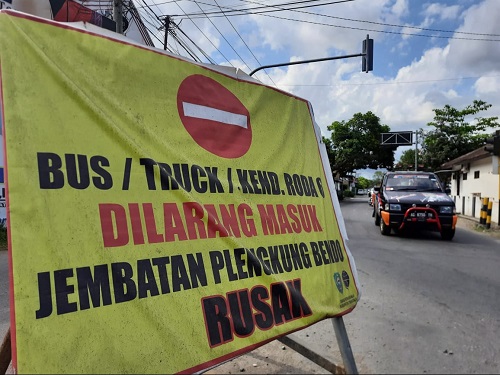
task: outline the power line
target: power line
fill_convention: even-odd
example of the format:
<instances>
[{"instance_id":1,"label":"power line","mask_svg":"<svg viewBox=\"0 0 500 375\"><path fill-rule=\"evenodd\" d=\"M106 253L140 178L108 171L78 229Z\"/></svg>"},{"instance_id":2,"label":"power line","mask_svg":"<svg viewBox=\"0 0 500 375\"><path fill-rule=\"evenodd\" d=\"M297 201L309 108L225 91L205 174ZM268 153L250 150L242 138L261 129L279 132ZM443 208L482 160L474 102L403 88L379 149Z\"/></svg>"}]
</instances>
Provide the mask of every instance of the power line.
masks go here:
<instances>
[{"instance_id":1,"label":"power line","mask_svg":"<svg viewBox=\"0 0 500 375\"><path fill-rule=\"evenodd\" d=\"M168 33L172 36L172 38L178 42L178 43L194 61L201 62L201 61L196 55L192 49L186 44L179 39L177 34L175 32L171 31L165 31Z\"/></svg>"},{"instance_id":2,"label":"power line","mask_svg":"<svg viewBox=\"0 0 500 375\"><path fill-rule=\"evenodd\" d=\"M449 39L475 41L479 41L498 42L500 39L478 38L470 38L450 36L434 35L420 34L382 30L369 29L351 26L346 26L296 19L265 14L268 13L282 11L292 11L317 16L344 20L352 22L359 22L370 23L385 26L416 29L424 31L442 32L458 34L484 36L489 36L500 37L500 34L475 33L421 28L414 26L410 26L390 24L381 23L372 21L358 20L333 16L310 12L296 10L300 8L308 8L312 5L293 8L278 8L278 10L272 10L268 8L276 8L279 6L268 5L246 0L238 0L257 4L268 9L255 12L247 10L250 10L254 8L248 8L245 10L240 10L233 8L227 8L234 12L241 12L238 14L227 14L229 12L224 12L227 16L260 15L285 20L339 28L366 31L380 33L423 37L432 38ZM192 16L192 18L201 18L199 14L198 16ZM224 15L216 15L213 17L221 17ZM190 1L197 1L195 0L187 0Z\"/></svg>"},{"instance_id":3,"label":"power line","mask_svg":"<svg viewBox=\"0 0 500 375\"><path fill-rule=\"evenodd\" d=\"M433 82L452 81L469 80L473 79L484 78L496 78L500 77L500 75L495 75L491 76L478 76L450 78L439 79L433 80L426 80L404 81L384 82L362 83L345 83L329 84L307 85L303 85L299 84L293 85L280 84L279 86L294 87L321 87L344 86L365 86L388 85L404 84L425 83Z\"/></svg>"},{"instance_id":4,"label":"power line","mask_svg":"<svg viewBox=\"0 0 500 375\"><path fill-rule=\"evenodd\" d=\"M393 27L406 28L416 29L424 31L439 32L449 33L470 35L485 36L491 36L500 37L500 34L475 33L469 32L454 31L434 29L428 28L423 28L415 26L390 24L364 20L358 20L354 19L316 13L304 11L298 11L294 9L290 10L301 13L330 18L343 20L353 22L359 22ZM254 1L244 0L238 0L242 1L260 5L262 4ZM271 5L268 7L277 7L272 5ZM407 34L410 35L416 35L414 34ZM467 39L470 40L476 40L474 39ZM371 29L366 31L372 31ZM402 35L407 35L406 33Z\"/></svg>"},{"instance_id":5,"label":"power line","mask_svg":"<svg viewBox=\"0 0 500 375\"><path fill-rule=\"evenodd\" d=\"M215 65L216 64L214 60L210 58L210 56L195 43L179 26L174 24L179 31L198 49L205 57L210 63Z\"/></svg>"},{"instance_id":6,"label":"power line","mask_svg":"<svg viewBox=\"0 0 500 375\"><path fill-rule=\"evenodd\" d=\"M175 40L189 55L192 58L196 61L199 61L199 59L194 57L196 56L193 50L188 47L179 37L173 30L168 31L171 33ZM216 64L214 60L206 53L177 25L172 21L171 21L174 26L200 51L211 64ZM230 20L226 18L233 29L240 38L259 65L260 62L243 39L239 33ZM214 24L210 21L214 27L222 36L233 50L247 67L250 71L251 69L248 65ZM161 19L149 6L146 7L154 14L157 19ZM276 84L268 74L268 76L271 82L276 86ZM145 5L148 5L143 1ZM199 5L197 6L201 9ZM207 36L204 34L205 38Z\"/></svg>"},{"instance_id":7,"label":"power line","mask_svg":"<svg viewBox=\"0 0 500 375\"><path fill-rule=\"evenodd\" d=\"M227 57L217 48L210 38L209 39L206 35L198 26L193 20L191 20L189 16L187 16L188 18L193 24L200 32L212 45L226 60L230 65L234 67ZM181 10L184 14L186 14L182 8L178 3L179 2L175 1L174 2Z\"/></svg>"},{"instance_id":8,"label":"power line","mask_svg":"<svg viewBox=\"0 0 500 375\"><path fill-rule=\"evenodd\" d=\"M460 34L468 35L485 36L489 36L500 37L500 34L493 34L483 33L469 32L448 30L425 28L415 26L407 25L401 25L385 23L378 22L365 20L359 20L328 15L324 15L310 12L302 12L305 13L323 16L325 17L337 19L354 22L366 23L384 26L404 28L414 29L424 31Z\"/></svg>"},{"instance_id":9,"label":"power line","mask_svg":"<svg viewBox=\"0 0 500 375\"><path fill-rule=\"evenodd\" d=\"M394 24L372 21L355 19L310 12L302 11L298 11L302 13L314 15L347 21L365 23L393 27L414 29L424 31L447 33L452 33L468 35L500 37L500 34L480 33L474 32L456 31L439 29L425 28L415 26ZM316 7L320 6L334 4L332 2L304 7L285 8L281 8L282 6L319 1L321 0L312 0L296 1L288 3L278 4L274 5L270 4L266 5L254 1L246 0L237 0L239 1L259 5L258 7L237 10L239 9L224 7L231 10L228 12L241 12L249 10L253 10L263 8L276 8L276 10L269 10L265 12L284 11L290 11L302 8ZM215 11L205 13L208 15L222 13L227 16L228 11L221 10L220 12ZM192 18L196 13L191 14ZM197 1L195 0L187 0L190 1Z\"/></svg>"},{"instance_id":10,"label":"power line","mask_svg":"<svg viewBox=\"0 0 500 375\"><path fill-rule=\"evenodd\" d=\"M230 47L245 65L250 71L251 69L245 61L238 53L233 47L229 41L226 38L220 31L214 23L208 18L207 18L212 25L222 37ZM195 0L195 2L202 12L204 12L203 11L200 5Z\"/></svg>"},{"instance_id":11,"label":"power line","mask_svg":"<svg viewBox=\"0 0 500 375\"><path fill-rule=\"evenodd\" d=\"M220 14L224 14L228 16L233 16L265 13L282 11L314 7L329 5L347 2L356 1L354 0L342 0L330 1L325 3L313 5L301 6L294 7L288 8L279 8L281 6L291 5L312 2L323 1L325 0L307 0L303 1L297 1L286 3L274 5L268 5L257 3L254 3L261 6L255 7L242 9L238 9L225 6L224 8L229 9L229 11L223 11L223 10L206 13L208 15L214 14L215 15ZM199 13L193 13L189 15L192 17L200 18L201 14ZM203 3L196 0L185 0L208 5L212 4ZM254 11L259 9L268 9L257 12ZM237 12L243 14L227 14ZM268 10L270 8L278 8L274 10ZM222 15L218 15L220 16L215 17L222 17Z\"/></svg>"},{"instance_id":12,"label":"power line","mask_svg":"<svg viewBox=\"0 0 500 375\"><path fill-rule=\"evenodd\" d=\"M187 54L191 59L198 62L202 62L200 58L196 54L191 47L176 34L174 30L167 30L164 24L164 20L152 9L150 5L145 2L145 0L141 0L144 5L141 7L145 12L148 18L154 22L145 21L159 31L163 30L164 33L168 33ZM180 27L171 20L171 24L187 38L202 54L210 63L215 64L215 63L206 52L205 52L190 38L185 33ZM157 37L155 32L154 34L149 28L148 30L162 46L165 42L158 37ZM172 50L168 50L168 45L166 47L167 51L172 52L176 50L177 54L181 55L178 48L176 49L172 47ZM155 6L159 9L158 4L154 3ZM154 23L156 21L158 25ZM168 44L173 45L171 43Z\"/></svg>"},{"instance_id":13,"label":"power line","mask_svg":"<svg viewBox=\"0 0 500 375\"><path fill-rule=\"evenodd\" d=\"M123 3L124 7L127 9L131 16L131 21L132 19L135 23L140 34L144 41L146 45L150 46L154 46L154 44L149 34L149 31L144 24L132 0L130 0L126 5L124 1Z\"/></svg>"},{"instance_id":14,"label":"power line","mask_svg":"<svg viewBox=\"0 0 500 375\"><path fill-rule=\"evenodd\" d=\"M237 30L231 22L227 16L226 18L227 20L233 29L242 41L259 65L260 66L262 65L257 58L245 41ZM266 71L265 73L273 84L276 86L276 84L272 79ZM214 0L216 4L220 8L219 3L218 5L217 0ZM250 70L252 69L248 67L248 64L247 66Z\"/></svg>"},{"instance_id":15,"label":"power line","mask_svg":"<svg viewBox=\"0 0 500 375\"><path fill-rule=\"evenodd\" d=\"M142 0L142 1L145 5L155 16L159 21L162 18L158 17L158 16L154 10L147 4L145 0ZM153 0L153 5L157 7L159 11L160 10L161 12L161 10L158 5L159 4L156 4Z\"/></svg>"},{"instance_id":16,"label":"power line","mask_svg":"<svg viewBox=\"0 0 500 375\"><path fill-rule=\"evenodd\" d=\"M154 27L157 31L157 32L162 29L163 24L161 19L156 13L145 1L146 0L142 0L142 3L144 3L147 9L146 10L146 14L152 21L153 22L148 22L150 25ZM163 42L157 37L156 33L153 33L154 37L161 43ZM155 25L154 23L155 19L157 21L159 25Z\"/></svg>"},{"instance_id":17,"label":"power line","mask_svg":"<svg viewBox=\"0 0 500 375\"><path fill-rule=\"evenodd\" d=\"M447 39L460 40L477 41L498 42L500 41L500 39L491 39L471 38L448 36L431 35L407 33L382 30L368 29L356 27L344 26L337 25L303 20L292 19L284 17L274 16L263 14L261 15L265 16L285 20L296 22L300 22L317 25L348 29L366 31L378 33L392 34L401 35L422 37L433 38Z\"/></svg>"},{"instance_id":18,"label":"power line","mask_svg":"<svg viewBox=\"0 0 500 375\"><path fill-rule=\"evenodd\" d=\"M156 32L153 33L151 29L150 28L146 26L147 29L150 35L152 35L158 42L163 43L163 42L156 34L158 31L160 27L156 25L152 22L151 21L144 18L142 18L144 22L148 24L154 28L155 30L156 28ZM151 19L154 21L155 19L146 11L146 15ZM159 18L155 20L160 21L159 20Z\"/></svg>"}]
</instances>

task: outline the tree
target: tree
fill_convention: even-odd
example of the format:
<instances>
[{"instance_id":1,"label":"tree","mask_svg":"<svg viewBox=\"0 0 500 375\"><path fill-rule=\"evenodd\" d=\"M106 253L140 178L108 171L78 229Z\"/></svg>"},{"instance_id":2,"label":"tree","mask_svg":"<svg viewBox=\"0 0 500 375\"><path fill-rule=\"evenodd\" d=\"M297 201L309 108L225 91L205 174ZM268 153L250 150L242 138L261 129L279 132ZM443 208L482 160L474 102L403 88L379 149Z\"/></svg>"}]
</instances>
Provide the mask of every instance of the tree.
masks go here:
<instances>
[{"instance_id":1,"label":"tree","mask_svg":"<svg viewBox=\"0 0 500 375\"><path fill-rule=\"evenodd\" d=\"M373 184L374 186L378 186L381 184L383 177L384 173L381 171L375 171L372 177Z\"/></svg>"},{"instance_id":2,"label":"tree","mask_svg":"<svg viewBox=\"0 0 500 375\"><path fill-rule=\"evenodd\" d=\"M396 168L400 170L409 170L414 169L415 161L415 150L413 149L409 149L405 151L404 151L396 165Z\"/></svg>"},{"instance_id":3,"label":"tree","mask_svg":"<svg viewBox=\"0 0 500 375\"><path fill-rule=\"evenodd\" d=\"M499 126L498 117L476 117L473 122L468 122L467 119L490 108L492 105L480 100L474 100L472 104L461 110L457 110L449 105L445 105L444 109L434 109L434 120L426 125L436 128L423 135L423 157L425 165L433 169L438 169L444 163L474 150L482 146L489 135L481 133L487 129Z\"/></svg>"},{"instance_id":4,"label":"tree","mask_svg":"<svg viewBox=\"0 0 500 375\"><path fill-rule=\"evenodd\" d=\"M357 180L356 187L360 189L367 189L369 186L370 185L370 181L366 178L362 176L361 176L357 178Z\"/></svg>"},{"instance_id":5,"label":"tree","mask_svg":"<svg viewBox=\"0 0 500 375\"><path fill-rule=\"evenodd\" d=\"M394 167L400 170L415 170L415 149L408 149L403 152L399 160ZM417 170L426 170L425 166L423 162L423 154L421 150L418 150L417 157Z\"/></svg>"},{"instance_id":6,"label":"tree","mask_svg":"<svg viewBox=\"0 0 500 375\"><path fill-rule=\"evenodd\" d=\"M388 125L380 125L380 119L370 111L365 114L357 113L349 121L337 121L332 123L328 128L331 132L330 144L331 148L329 156L333 171L338 173L343 176L355 170L370 168L374 169L383 168L392 168L394 161L394 148L388 147L382 147L380 144L380 134L391 131Z\"/></svg>"},{"instance_id":7,"label":"tree","mask_svg":"<svg viewBox=\"0 0 500 375\"><path fill-rule=\"evenodd\" d=\"M332 141L331 139L324 137L322 137L323 142L325 145L326 150L329 161L330 166L332 171L334 170L334 164L335 156Z\"/></svg>"}]
</instances>

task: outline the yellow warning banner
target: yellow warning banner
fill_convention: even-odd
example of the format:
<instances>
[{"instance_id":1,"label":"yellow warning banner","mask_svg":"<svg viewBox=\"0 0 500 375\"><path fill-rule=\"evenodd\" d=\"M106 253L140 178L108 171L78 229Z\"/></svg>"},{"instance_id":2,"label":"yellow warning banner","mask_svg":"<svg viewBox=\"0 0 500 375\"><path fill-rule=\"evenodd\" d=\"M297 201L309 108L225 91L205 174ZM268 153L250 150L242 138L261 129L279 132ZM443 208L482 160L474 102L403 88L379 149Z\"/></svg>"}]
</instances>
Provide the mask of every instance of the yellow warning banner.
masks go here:
<instances>
[{"instance_id":1,"label":"yellow warning banner","mask_svg":"<svg viewBox=\"0 0 500 375\"><path fill-rule=\"evenodd\" d=\"M14 344L13 363L18 373L166 373L199 371L326 318L341 315L355 308L359 296L355 268L335 213L335 192L319 134L306 101L260 83L235 70L199 64L149 48L91 32L85 27L70 26L10 11L0 12L1 103L5 150L12 302L11 328Z\"/></svg>"}]
</instances>

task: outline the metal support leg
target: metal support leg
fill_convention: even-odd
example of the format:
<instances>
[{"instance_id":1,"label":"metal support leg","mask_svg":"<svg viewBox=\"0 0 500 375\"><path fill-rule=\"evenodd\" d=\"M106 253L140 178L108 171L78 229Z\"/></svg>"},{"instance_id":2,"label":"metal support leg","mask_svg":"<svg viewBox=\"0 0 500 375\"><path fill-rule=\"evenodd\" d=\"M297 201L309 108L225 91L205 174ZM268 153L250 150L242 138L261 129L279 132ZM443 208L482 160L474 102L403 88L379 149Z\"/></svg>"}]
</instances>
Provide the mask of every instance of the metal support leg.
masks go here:
<instances>
[{"instance_id":1,"label":"metal support leg","mask_svg":"<svg viewBox=\"0 0 500 375\"><path fill-rule=\"evenodd\" d=\"M354 358L345 327L342 317L336 317L331 319L332 321L338 344L346 373L347 374L358 374L358 372Z\"/></svg>"},{"instance_id":2,"label":"metal support leg","mask_svg":"<svg viewBox=\"0 0 500 375\"><path fill-rule=\"evenodd\" d=\"M345 374L344 368L332 362L323 356L317 353L310 349L306 342L303 342L297 338L293 338L289 336L283 336L277 339L279 341L293 350L302 355L319 366L327 370L332 374Z\"/></svg>"}]
</instances>

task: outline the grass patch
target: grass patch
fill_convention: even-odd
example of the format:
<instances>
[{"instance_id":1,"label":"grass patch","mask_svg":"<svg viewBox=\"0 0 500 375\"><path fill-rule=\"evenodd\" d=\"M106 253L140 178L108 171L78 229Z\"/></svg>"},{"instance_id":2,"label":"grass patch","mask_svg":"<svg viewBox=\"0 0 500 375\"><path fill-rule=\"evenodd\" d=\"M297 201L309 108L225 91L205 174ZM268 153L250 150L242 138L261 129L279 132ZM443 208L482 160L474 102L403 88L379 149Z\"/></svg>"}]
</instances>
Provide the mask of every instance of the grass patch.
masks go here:
<instances>
[{"instance_id":1,"label":"grass patch","mask_svg":"<svg viewBox=\"0 0 500 375\"><path fill-rule=\"evenodd\" d=\"M500 238L500 225L492 224L490 228L486 228L486 226L482 224L475 224L474 229L477 232L490 235L490 236Z\"/></svg>"}]
</instances>

